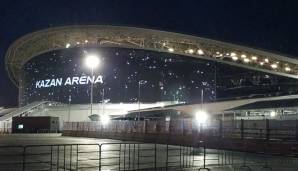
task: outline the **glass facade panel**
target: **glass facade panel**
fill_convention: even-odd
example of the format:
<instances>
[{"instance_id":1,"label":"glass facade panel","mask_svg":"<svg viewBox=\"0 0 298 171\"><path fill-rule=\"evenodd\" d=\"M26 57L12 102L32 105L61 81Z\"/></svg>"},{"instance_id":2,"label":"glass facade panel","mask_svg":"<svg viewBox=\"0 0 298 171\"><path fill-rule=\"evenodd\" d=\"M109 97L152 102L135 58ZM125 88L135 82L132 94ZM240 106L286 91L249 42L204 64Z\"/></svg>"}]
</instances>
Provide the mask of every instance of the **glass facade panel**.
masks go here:
<instances>
[{"instance_id":1,"label":"glass facade panel","mask_svg":"<svg viewBox=\"0 0 298 171\"><path fill-rule=\"evenodd\" d=\"M28 61L23 67L23 71L20 83L20 104L24 105L34 101L47 100L56 101L66 103L71 99L71 103L90 103L90 89L91 81L94 81L94 98L94 103L101 102L104 89L104 99L112 103L132 103L138 101L138 97L139 81L144 80L140 86L140 101L144 103L148 103L160 101L176 101L188 103L199 103L201 100L201 90L204 89L204 101L207 102L224 99L247 97L269 96L296 93L297 81L292 79L254 71L233 66L206 60L165 53L143 50L119 48L101 48L87 47L85 48L73 48L57 50L42 54ZM91 76L91 71L84 63L86 53L95 53L100 55L101 63L94 71L95 80Z\"/></svg>"}]
</instances>

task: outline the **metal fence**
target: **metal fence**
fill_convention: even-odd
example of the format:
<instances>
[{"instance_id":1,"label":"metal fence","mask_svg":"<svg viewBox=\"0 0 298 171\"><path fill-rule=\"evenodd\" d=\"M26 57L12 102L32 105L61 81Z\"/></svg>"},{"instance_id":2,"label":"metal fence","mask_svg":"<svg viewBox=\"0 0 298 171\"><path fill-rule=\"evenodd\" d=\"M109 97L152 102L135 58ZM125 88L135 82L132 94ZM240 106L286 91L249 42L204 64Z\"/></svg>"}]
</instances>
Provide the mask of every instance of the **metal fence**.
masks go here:
<instances>
[{"instance_id":1,"label":"metal fence","mask_svg":"<svg viewBox=\"0 0 298 171\"><path fill-rule=\"evenodd\" d=\"M193 136L201 135L203 137L216 137L237 138L242 139L247 138L262 139L266 140L275 139L298 141L298 120L268 120L270 119L262 120L242 120L228 121L214 120L211 122L200 126L192 119L173 119L169 122L165 121L129 121L113 120L108 124L104 125L99 122L65 122L63 125L63 131L66 135L69 132L86 132L109 133L113 134L114 133L130 134L134 133L143 134L153 134Z\"/></svg>"},{"instance_id":2,"label":"metal fence","mask_svg":"<svg viewBox=\"0 0 298 171\"><path fill-rule=\"evenodd\" d=\"M293 165L297 166L297 160L294 158L277 157L263 153L258 154L212 149L206 149L203 144L196 147L186 146L178 146L158 144L138 143L106 143L102 144L66 144L44 145L10 146L0 146L0 170L31 171L43 170L54 171L68 170L72 171L76 170L96 170L100 171L109 170L165 170L169 170L185 168L198 168L202 170L208 170L209 167L216 166L223 166L230 165L249 168L249 167L258 165L260 167L269 168L273 165L277 164L286 166Z\"/></svg>"}]
</instances>

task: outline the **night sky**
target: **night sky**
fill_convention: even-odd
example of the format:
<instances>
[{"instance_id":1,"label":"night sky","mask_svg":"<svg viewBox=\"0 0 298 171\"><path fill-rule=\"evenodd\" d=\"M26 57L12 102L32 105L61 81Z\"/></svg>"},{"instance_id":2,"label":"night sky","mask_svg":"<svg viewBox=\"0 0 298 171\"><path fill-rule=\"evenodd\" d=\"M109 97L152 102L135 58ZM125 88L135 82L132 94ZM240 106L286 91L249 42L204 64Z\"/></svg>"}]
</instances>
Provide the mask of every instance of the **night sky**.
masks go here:
<instances>
[{"instance_id":1,"label":"night sky","mask_svg":"<svg viewBox=\"0 0 298 171\"><path fill-rule=\"evenodd\" d=\"M0 64L0 106L12 106L17 104L17 89L10 81L5 70L4 61L4 55L9 45L15 40L25 34L34 31L50 27L75 24L98 24L121 25L142 27L165 30L184 33L226 41L272 51L293 56L298 56L298 1L292 0L273 0L263 1L257 0L245 1L203 0L183 1L173 0L169 1L163 0L156 1L150 0L146 1L120 0L97 1L79 0L51 0L46 1L36 0L2 0L0 4L0 58L2 58Z\"/></svg>"}]
</instances>

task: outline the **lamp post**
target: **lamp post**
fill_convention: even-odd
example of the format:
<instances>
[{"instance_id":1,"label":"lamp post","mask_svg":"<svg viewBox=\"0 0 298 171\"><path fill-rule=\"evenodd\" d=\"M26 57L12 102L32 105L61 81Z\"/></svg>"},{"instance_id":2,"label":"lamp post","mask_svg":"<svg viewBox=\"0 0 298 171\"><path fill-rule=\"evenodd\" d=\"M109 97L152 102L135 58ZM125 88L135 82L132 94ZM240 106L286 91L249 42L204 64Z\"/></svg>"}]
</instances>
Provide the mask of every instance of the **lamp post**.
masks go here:
<instances>
[{"instance_id":1,"label":"lamp post","mask_svg":"<svg viewBox=\"0 0 298 171\"><path fill-rule=\"evenodd\" d=\"M70 122L70 107L71 99L71 95L69 95L68 104L68 122Z\"/></svg>"},{"instance_id":2,"label":"lamp post","mask_svg":"<svg viewBox=\"0 0 298 171\"><path fill-rule=\"evenodd\" d=\"M105 90L104 92L104 87L102 90L102 115L104 115L104 113L105 107L104 109L105 105L104 107L105 104L104 95Z\"/></svg>"},{"instance_id":3,"label":"lamp post","mask_svg":"<svg viewBox=\"0 0 298 171\"><path fill-rule=\"evenodd\" d=\"M146 84L147 82L148 81L140 80L138 83L138 121L140 121L140 104L141 90L141 86L142 84Z\"/></svg>"},{"instance_id":4,"label":"lamp post","mask_svg":"<svg viewBox=\"0 0 298 171\"><path fill-rule=\"evenodd\" d=\"M201 93L201 111L203 111L204 97L204 90L202 88Z\"/></svg>"},{"instance_id":5,"label":"lamp post","mask_svg":"<svg viewBox=\"0 0 298 171\"><path fill-rule=\"evenodd\" d=\"M204 135L203 134L203 124L206 123L206 122L208 118L208 113L204 110L203 106L203 102L204 92L202 88L201 93L201 103L200 110L196 112L198 113L195 114L195 117L199 127L200 136Z\"/></svg>"},{"instance_id":6,"label":"lamp post","mask_svg":"<svg viewBox=\"0 0 298 171\"><path fill-rule=\"evenodd\" d=\"M204 113L206 112L202 112L205 110L203 110L204 96L204 91L202 88L201 93L201 112ZM202 135L203 127L203 123L204 123L206 119L203 117L204 121L201 121L200 126L200 132Z\"/></svg>"},{"instance_id":7,"label":"lamp post","mask_svg":"<svg viewBox=\"0 0 298 171\"><path fill-rule=\"evenodd\" d=\"M91 83L90 100L90 115L94 114L93 113L93 90L94 74L94 68L96 68L100 63L99 57L96 55L92 54L88 54L86 57L85 62L86 62L86 66L91 69L91 75L92 79Z\"/></svg>"}]
</instances>

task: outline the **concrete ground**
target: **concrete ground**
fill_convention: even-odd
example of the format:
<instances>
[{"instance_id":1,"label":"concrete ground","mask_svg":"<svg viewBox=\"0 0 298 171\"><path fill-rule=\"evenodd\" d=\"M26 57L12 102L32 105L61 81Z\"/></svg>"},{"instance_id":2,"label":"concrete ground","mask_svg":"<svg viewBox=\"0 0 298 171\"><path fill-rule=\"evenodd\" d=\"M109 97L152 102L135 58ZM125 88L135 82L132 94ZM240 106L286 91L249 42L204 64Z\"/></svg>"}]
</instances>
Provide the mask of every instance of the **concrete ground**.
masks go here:
<instances>
[{"instance_id":1,"label":"concrete ground","mask_svg":"<svg viewBox=\"0 0 298 171\"><path fill-rule=\"evenodd\" d=\"M46 135L48 134L43 135L35 134L27 134L29 135L24 134L12 135L9 134L5 135L0 135L0 146L11 145L41 145L62 144L98 144L115 142L123 142L119 140L104 139L76 137L65 137L60 135L62 134Z\"/></svg>"},{"instance_id":2,"label":"concrete ground","mask_svg":"<svg viewBox=\"0 0 298 171\"><path fill-rule=\"evenodd\" d=\"M135 170L139 169L146 170L154 170L155 166L159 170L166 170L165 166L169 166L168 170L197 170L203 166L203 154L201 149L194 149L189 147L169 146L159 144L155 146L154 144L134 144L134 142L125 142L117 140L90 138L66 137L50 134L52 135L0 135L0 171L37 170L99 170L99 165L101 170ZM244 170L263 171L267 170L286 171L297 171L298 165L297 159L266 156L227 151L213 150L207 149L206 161L207 167L214 171L236 171ZM266 163L269 167L265 169ZM242 166L250 166L248 167L241 167ZM25 150L23 146L26 146ZM22 155L25 153L25 157Z\"/></svg>"}]
</instances>

